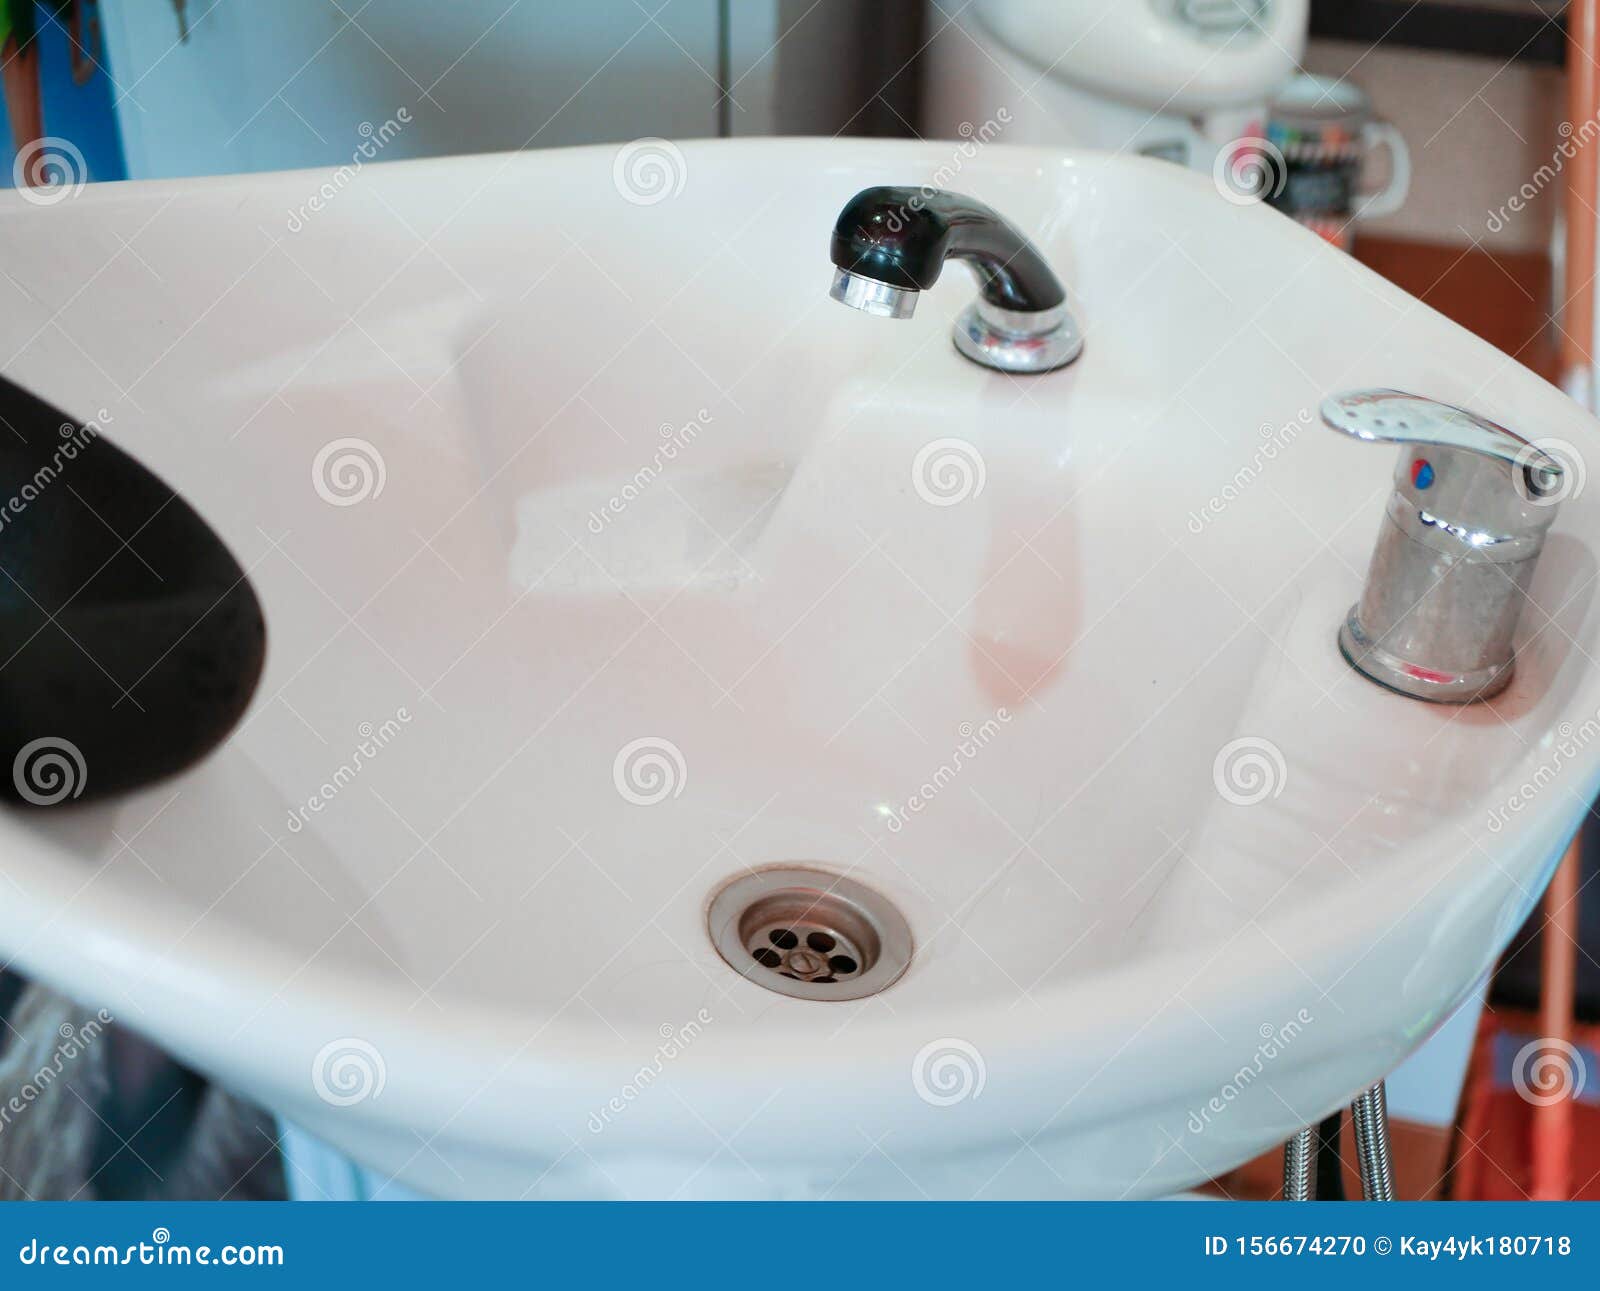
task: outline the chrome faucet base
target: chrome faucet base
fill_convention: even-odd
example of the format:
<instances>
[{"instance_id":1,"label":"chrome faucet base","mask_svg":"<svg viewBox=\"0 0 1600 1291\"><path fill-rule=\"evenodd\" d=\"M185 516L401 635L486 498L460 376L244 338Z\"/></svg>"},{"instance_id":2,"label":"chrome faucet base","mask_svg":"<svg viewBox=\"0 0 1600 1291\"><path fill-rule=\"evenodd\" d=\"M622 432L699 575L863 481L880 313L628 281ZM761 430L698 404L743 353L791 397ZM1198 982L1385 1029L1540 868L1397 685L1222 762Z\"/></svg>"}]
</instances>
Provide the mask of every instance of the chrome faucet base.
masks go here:
<instances>
[{"instance_id":1,"label":"chrome faucet base","mask_svg":"<svg viewBox=\"0 0 1600 1291\"><path fill-rule=\"evenodd\" d=\"M1363 676L1402 695L1427 701L1462 704L1489 698L1504 689L1514 675L1514 637L1547 533L1571 484L1565 466L1541 446L1489 420L1452 405L1390 389L1350 391L1324 400L1320 412L1328 427L1361 441L1398 444L1401 449L1360 599L1338 631L1339 646L1346 660Z\"/></svg>"},{"instance_id":2,"label":"chrome faucet base","mask_svg":"<svg viewBox=\"0 0 1600 1291\"><path fill-rule=\"evenodd\" d=\"M959 314L953 329L954 346L965 357L982 366L1007 373L1034 374L1055 370L1076 360L1083 350L1083 337L1066 305L1038 311L1020 311L998 308L980 297Z\"/></svg>"},{"instance_id":3,"label":"chrome faucet base","mask_svg":"<svg viewBox=\"0 0 1600 1291\"><path fill-rule=\"evenodd\" d=\"M1514 676L1515 657L1469 671L1445 671L1424 667L1402 658L1371 639L1361 626L1359 603L1352 607L1338 634L1339 649L1346 662L1369 680L1407 697L1438 703L1463 704L1491 698L1506 687Z\"/></svg>"}]
</instances>

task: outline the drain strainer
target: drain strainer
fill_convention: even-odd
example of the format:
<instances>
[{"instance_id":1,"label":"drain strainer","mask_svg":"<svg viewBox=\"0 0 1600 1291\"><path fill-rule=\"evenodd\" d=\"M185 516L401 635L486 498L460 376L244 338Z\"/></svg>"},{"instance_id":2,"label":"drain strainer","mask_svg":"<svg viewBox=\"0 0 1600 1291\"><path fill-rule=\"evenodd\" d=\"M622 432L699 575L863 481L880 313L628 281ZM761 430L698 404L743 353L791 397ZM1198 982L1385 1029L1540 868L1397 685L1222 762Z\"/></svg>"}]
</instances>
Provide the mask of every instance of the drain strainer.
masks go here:
<instances>
[{"instance_id":1,"label":"drain strainer","mask_svg":"<svg viewBox=\"0 0 1600 1291\"><path fill-rule=\"evenodd\" d=\"M911 931L897 909L878 893L853 880L818 869L796 866L761 870L732 880L714 895L708 915L708 931L719 954L735 970L767 989L798 998L833 1001L858 999L881 991L900 977L912 959Z\"/></svg>"}]
</instances>

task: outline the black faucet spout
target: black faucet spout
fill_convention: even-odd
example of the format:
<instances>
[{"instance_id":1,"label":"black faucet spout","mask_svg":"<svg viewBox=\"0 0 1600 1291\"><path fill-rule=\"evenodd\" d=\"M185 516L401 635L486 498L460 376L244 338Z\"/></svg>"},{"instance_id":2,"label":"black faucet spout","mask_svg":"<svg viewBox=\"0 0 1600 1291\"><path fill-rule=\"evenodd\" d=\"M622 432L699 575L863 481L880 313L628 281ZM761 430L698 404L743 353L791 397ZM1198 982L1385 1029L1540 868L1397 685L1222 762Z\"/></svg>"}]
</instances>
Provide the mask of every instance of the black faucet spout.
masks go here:
<instances>
[{"instance_id":1,"label":"black faucet spout","mask_svg":"<svg viewBox=\"0 0 1600 1291\"><path fill-rule=\"evenodd\" d=\"M960 259L970 266L979 284L979 298L958 318L952 338L960 354L983 366L1011 373L1041 373L1069 364L1082 352L1082 337L1067 306L1067 292L1045 259L1025 236L987 205L965 195L923 188L881 186L861 190L840 211L831 237L830 258L835 268L831 297L871 315L903 319L912 316L920 293L936 284L947 260Z\"/></svg>"},{"instance_id":2,"label":"black faucet spout","mask_svg":"<svg viewBox=\"0 0 1600 1291\"><path fill-rule=\"evenodd\" d=\"M990 207L962 194L905 187L880 186L862 190L840 211L831 240L831 261L837 269L904 290L925 290L935 285L948 258L966 260L979 280L981 297L997 308L1023 313L1056 308L1066 301L1066 292L1051 268L1026 237Z\"/></svg>"}]
</instances>

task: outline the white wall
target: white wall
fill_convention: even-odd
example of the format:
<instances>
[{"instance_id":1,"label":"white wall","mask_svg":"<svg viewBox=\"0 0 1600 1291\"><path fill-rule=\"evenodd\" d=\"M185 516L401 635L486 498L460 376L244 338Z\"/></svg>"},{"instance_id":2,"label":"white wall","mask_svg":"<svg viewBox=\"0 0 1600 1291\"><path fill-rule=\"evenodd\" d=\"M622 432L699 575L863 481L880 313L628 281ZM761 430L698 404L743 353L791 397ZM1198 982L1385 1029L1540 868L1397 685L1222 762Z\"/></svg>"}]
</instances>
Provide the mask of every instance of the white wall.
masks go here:
<instances>
[{"instance_id":1,"label":"white wall","mask_svg":"<svg viewBox=\"0 0 1600 1291\"><path fill-rule=\"evenodd\" d=\"M1304 60L1307 70L1330 76L1345 76L1368 92L1380 113L1398 125L1408 141L1413 163L1412 185L1406 205L1396 214L1363 223L1363 229L1409 239L1468 245L1477 242L1492 249L1542 251L1549 249L1554 217L1561 204L1560 184L1551 185L1521 212L1506 211L1503 220L1489 219L1551 158L1562 137L1557 132L1564 105L1564 75L1560 70L1479 57L1395 48L1376 48L1343 41L1312 40Z\"/></svg>"}]
</instances>

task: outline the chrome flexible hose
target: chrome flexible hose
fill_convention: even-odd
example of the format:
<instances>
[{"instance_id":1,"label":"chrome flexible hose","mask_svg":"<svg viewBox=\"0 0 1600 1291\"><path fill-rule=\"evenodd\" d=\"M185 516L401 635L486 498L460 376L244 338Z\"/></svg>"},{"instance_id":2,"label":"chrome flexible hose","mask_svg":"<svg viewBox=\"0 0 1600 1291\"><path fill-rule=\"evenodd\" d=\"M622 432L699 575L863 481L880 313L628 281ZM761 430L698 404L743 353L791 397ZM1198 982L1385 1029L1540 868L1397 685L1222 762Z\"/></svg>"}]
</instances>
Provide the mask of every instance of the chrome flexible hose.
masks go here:
<instances>
[{"instance_id":1,"label":"chrome flexible hose","mask_svg":"<svg viewBox=\"0 0 1600 1291\"><path fill-rule=\"evenodd\" d=\"M1389 1137L1384 1083L1380 1080L1356 1098L1352 1105L1358 1165L1364 1200L1393 1201L1394 1197L1391 1169Z\"/></svg>"},{"instance_id":2,"label":"chrome flexible hose","mask_svg":"<svg viewBox=\"0 0 1600 1291\"><path fill-rule=\"evenodd\" d=\"M1314 1145L1314 1133L1310 1127L1297 1132L1284 1146L1284 1161L1283 1199L1287 1201L1306 1201L1312 1199L1312 1160Z\"/></svg>"}]
</instances>

